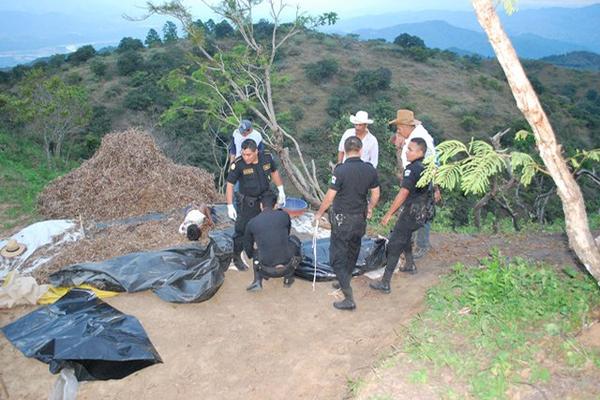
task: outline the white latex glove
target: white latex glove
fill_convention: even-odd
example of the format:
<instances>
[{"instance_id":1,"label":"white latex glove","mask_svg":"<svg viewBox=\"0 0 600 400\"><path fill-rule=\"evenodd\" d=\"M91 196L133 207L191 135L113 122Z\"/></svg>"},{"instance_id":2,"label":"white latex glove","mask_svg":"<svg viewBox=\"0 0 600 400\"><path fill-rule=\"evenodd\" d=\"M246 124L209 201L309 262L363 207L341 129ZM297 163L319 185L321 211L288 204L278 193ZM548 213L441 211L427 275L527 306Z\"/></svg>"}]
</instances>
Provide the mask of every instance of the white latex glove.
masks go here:
<instances>
[{"instance_id":1,"label":"white latex glove","mask_svg":"<svg viewBox=\"0 0 600 400\"><path fill-rule=\"evenodd\" d=\"M228 204L227 206L228 212L229 219L236 220L237 216L237 213L233 204Z\"/></svg>"},{"instance_id":2,"label":"white latex glove","mask_svg":"<svg viewBox=\"0 0 600 400\"><path fill-rule=\"evenodd\" d=\"M277 207L279 207L280 208L285 206L286 200L286 196L285 194L283 185L279 185L281 186L277 186L278 191L277 202Z\"/></svg>"}]
</instances>

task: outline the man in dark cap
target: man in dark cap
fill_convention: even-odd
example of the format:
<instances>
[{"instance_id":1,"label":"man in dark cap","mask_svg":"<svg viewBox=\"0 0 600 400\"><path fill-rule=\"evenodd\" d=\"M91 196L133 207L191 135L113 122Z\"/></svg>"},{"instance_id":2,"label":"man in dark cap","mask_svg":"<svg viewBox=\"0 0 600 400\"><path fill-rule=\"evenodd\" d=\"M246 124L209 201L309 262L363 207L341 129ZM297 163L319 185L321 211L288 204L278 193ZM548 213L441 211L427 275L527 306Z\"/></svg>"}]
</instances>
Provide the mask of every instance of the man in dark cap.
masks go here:
<instances>
[{"instance_id":1,"label":"man in dark cap","mask_svg":"<svg viewBox=\"0 0 600 400\"><path fill-rule=\"evenodd\" d=\"M350 283L360 250L361 240L366 231L366 219L371 217L373 209L379 201L380 191L377 173L374 167L369 163L361 160L362 142L357 136L350 136L345 140L344 145L346 160L335 167L329 188L318 211L315 215L315 221L318 221L327 209L332 206L329 215L332 229L330 241L330 262L333 268L345 299L334 303L335 308L343 310L352 310L356 308ZM370 190L371 194L370 201L366 200Z\"/></svg>"}]
</instances>

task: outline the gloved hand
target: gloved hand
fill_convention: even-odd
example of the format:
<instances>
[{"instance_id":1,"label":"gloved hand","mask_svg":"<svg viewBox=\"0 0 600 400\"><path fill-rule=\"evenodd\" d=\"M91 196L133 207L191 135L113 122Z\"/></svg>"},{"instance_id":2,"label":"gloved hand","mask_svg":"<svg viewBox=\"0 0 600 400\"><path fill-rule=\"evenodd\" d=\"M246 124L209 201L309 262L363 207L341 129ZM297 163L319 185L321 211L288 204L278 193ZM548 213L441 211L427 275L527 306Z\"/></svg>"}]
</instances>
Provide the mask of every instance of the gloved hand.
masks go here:
<instances>
[{"instance_id":1,"label":"gloved hand","mask_svg":"<svg viewBox=\"0 0 600 400\"><path fill-rule=\"evenodd\" d=\"M286 200L286 196L285 194L283 185L279 185L281 186L277 186L278 191L277 202L277 207L281 208L285 206Z\"/></svg>"},{"instance_id":2,"label":"gloved hand","mask_svg":"<svg viewBox=\"0 0 600 400\"><path fill-rule=\"evenodd\" d=\"M228 212L229 219L236 220L237 216L237 213L233 204L228 204L227 206Z\"/></svg>"}]
</instances>

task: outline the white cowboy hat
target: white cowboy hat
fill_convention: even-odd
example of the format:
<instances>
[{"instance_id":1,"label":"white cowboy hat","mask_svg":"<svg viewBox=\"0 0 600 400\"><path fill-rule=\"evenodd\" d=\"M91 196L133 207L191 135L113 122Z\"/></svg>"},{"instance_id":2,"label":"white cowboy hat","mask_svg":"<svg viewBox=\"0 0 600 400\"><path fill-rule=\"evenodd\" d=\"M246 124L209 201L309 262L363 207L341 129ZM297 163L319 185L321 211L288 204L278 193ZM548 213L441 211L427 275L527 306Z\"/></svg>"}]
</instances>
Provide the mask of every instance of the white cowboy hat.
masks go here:
<instances>
[{"instance_id":1,"label":"white cowboy hat","mask_svg":"<svg viewBox=\"0 0 600 400\"><path fill-rule=\"evenodd\" d=\"M6 258L11 258L16 257L22 254L26 250L26 246L24 244L18 243L16 240L12 239L7 242L7 244L0 251L0 255Z\"/></svg>"},{"instance_id":2,"label":"white cowboy hat","mask_svg":"<svg viewBox=\"0 0 600 400\"><path fill-rule=\"evenodd\" d=\"M349 119L352 124L372 124L373 122L374 121L368 118L368 113L364 111L358 111L355 115L351 115Z\"/></svg>"}]
</instances>

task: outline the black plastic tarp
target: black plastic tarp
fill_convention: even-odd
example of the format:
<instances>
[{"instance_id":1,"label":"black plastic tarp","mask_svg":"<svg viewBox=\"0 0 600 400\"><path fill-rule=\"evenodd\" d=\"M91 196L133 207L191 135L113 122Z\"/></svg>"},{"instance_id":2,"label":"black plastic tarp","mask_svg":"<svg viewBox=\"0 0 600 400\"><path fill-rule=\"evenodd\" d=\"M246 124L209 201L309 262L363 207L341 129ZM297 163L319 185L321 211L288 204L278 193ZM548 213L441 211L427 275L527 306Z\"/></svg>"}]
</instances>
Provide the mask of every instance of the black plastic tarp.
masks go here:
<instances>
[{"instance_id":1,"label":"black plastic tarp","mask_svg":"<svg viewBox=\"0 0 600 400\"><path fill-rule=\"evenodd\" d=\"M38 309L2 328L2 331L8 340L26 356L35 358L49 365L50 372L55 373L66 367L73 368L78 381L120 379L143 368L163 361L148 338L141 324L135 317L124 314L96 297L92 291L73 289L55 303Z\"/></svg>"},{"instance_id":2,"label":"black plastic tarp","mask_svg":"<svg viewBox=\"0 0 600 400\"><path fill-rule=\"evenodd\" d=\"M72 265L50 275L49 280L53 286L75 286L86 283L105 290L134 292L151 289L163 300L180 303L199 302L209 299L218 291L224 280L224 273L228 267L231 259L228 239L216 237L205 247L195 244L153 252L145 252L133 253L94 263L85 263Z\"/></svg>"},{"instance_id":3,"label":"black plastic tarp","mask_svg":"<svg viewBox=\"0 0 600 400\"><path fill-rule=\"evenodd\" d=\"M356 267L353 272L354 276L385 266L385 258L386 244L385 239L379 239L364 237L361 242L361 248L357 262ZM316 281L325 281L335 279L335 274L330 264L330 259L329 248L330 242L329 238L317 239L317 252ZM302 244L302 260L295 273L298 277L312 281L315 268L313 261L314 256L313 253L312 241L304 241Z\"/></svg>"}]
</instances>

